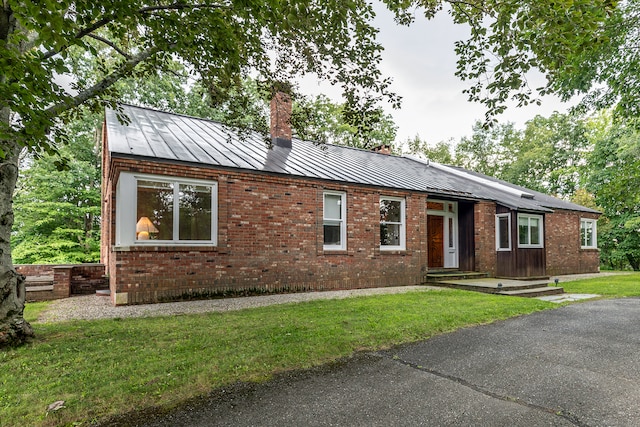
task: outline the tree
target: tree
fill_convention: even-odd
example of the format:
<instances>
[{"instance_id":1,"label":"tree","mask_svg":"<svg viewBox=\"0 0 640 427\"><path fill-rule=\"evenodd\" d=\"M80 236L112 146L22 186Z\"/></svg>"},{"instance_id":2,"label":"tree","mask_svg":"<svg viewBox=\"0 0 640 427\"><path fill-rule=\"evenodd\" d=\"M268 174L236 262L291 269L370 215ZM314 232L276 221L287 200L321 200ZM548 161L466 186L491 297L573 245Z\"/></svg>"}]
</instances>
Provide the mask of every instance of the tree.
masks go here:
<instances>
[{"instance_id":1,"label":"tree","mask_svg":"<svg viewBox=\"0 0 640 427\"><path fill-rule=\"evenodd\" d=\"M594 196L595 201L604 214L599 223L598 233L602 262L612 268L623 268L629 265L634 271L640 271L640 193L635 189L640 188L640 132L633 127L612 120L606 116L594 125L600 128L595 132L594 151L589 157L588 189Z\"/></svg>"},{"instance_id":2,"label":"tree","mask_svg":"<svg viewBox=\"0 0 640 427\"><path fill-rule=\"evenodd\" d=\"M353 124L346 120L348 105L344 103L340 104L333 103L326 96L320 95L314 98L299 98L294 102L293 109L292 125L295 135L303 139L312 140L322 143L329 143L365 149L369 149L382 144L392 145L396 135L397 128L391 116L383 113L381 109L372 110L369 114L375 114L376 118L374 122L367 124L365 128L359 130Z\"/></svg>"},{"instance_id":3,"label":"tree","mask_svg":"<svg viewBox=\"0 0 640 427\"><path fill-rule=\"evenodd\" d=\"M616 8L607 10L608 16L601 26L598 37L589 49L573 52L560 70L556 73L548 88L551 91L559 94L566 100L578 94L586 94L579 107L582 111L612 109L615 118L636 120L640 115L640 76L638 72L640 68L640 3L633 1L615 2Z\"/></svg>"},{"instance_id":4,"label":"tree","mask_svg":"<svg viewBox=\"0 0 640 427\"><path fill-rule=\"evenodd\" d=\"M464 167L532 189L566 198L572 197L578 189L583 187L581 177L585 171L586 158L591 149L584 120L572 114L561 114L556 112L547 118L538 116L526 122L524 130L515 129L513 123L499 124L488 128L478 121L474 126L473 136L462 138L456 149L457 161Z\"/></svg>"},{"instance_id":5,"label":"tree","mask_svg":"<svg viewBox=\"0 0 640 427\"><path fill-rule=\"evenodd\" d=\"M419 135L414 136L416 137L410 138L406 141L407 149L406 154L417 155L421 155L430 160L440 163L450 165L454 164L454 158L449 144L443 141L441 141L432 146L428 142L421 139Z\"/></svg>"},{"instance_id":6,"label":"tree","mask_svg":"<svg viewBox=\"0 0 640 427\"><path fill-rule=\"evenodd\" d=\"M465 168L494 177L501 177L503 169L508 162L513 161L514 157L512 154L507 152L509 146L514 145L514 140L520 140L521 136L521 132L515 129L514 123L498 124L490 127L484 126L483 122L477 121L473 127L473 133L471 137L463 137L456 146L455 151L455 155L458 163Z\"/></svg>"},{"instance_id":7,"label":"tree","mask_svg":"<svg viewBox=\"0 0 640 427\"><path fill-rule=\"evenodd\" d=\"M540 96L550 93L559 93L568 96L574 93L583 93L599 80L597 73L606 64L607 50L621 46L621 37L615 36L616 31L626 24L627 15L622 4L614 0L572 0L523 2L519 0L494 1L473 0L461 2L452 2L452 14L455 22L469 24L471 33L469 39L457 42L455 47L459 58L456 73L461 79L472 81L472 86L466 90L469 100L483 103L487 107L485 122L495 123L497 115L504 111L508 100L515 101L517 107L540 102ZM547 85L539 88L531 88L527 79L528 73L536 69L541 71L547 79ZM637 32L637 23L630 32ZM426 2L436 7L438 2ZM631 64L630 71L638 68Z\"/></svg>"},{"instance_id":8,"label":"tree","mask_svg":"<svg viewBox=\"0 0 640 427\"><path fill-rule=\"evenodd\" d=\"M511 157L511 161L504 162L500 175L502 179L539 191L568 199L573 196L578 189L582 187L581 177L585 171L586 157L591 150L586 128L583 119L573 114L561 114L556 112L547 118L538 116L526 122L524 131L518 137L504 141L504 153Z\"/></svg>"},{"instance_id":9,"label":"tree","mask_svg":"<svg viewBox=\"0 0 640 427\"><path fill-rule=\"evenodd\" d=\"M22 316L25 294L21 276L16 273L11 262L10 237L13 220L12 197L18 173L18 159L23 146L35 152L52 152L65 142L65 123L79 114L80 105L97 112L106 103L116 108L117 94L113 83L127 77L141 78L166 69L171 59L183 60L199 78L214 104L225 102L234 92L240 92L242 79L254 71L269 82L290 80L295 74L310 73L341 87L346 104L345 117L358 129L369 129L378 117L376 113L378 101L388 99L397 106L398 98L388 91L390 81L382 77L378 67L381 47L375 40L376 30L370 23L374 16L373 8L363 0L335 1L290 0L286 1L171 1L117 0L109 2L78 2L71 0L4 0L0 12L0 158L0 345L21 342L33 332ZM472 38L457 47L461 58L459 75L464 78L482 78L489 67L480 57L488 50L499 58L487 89L495 95L487 103L491 114L501 109L495 106L514 90L522 92L523 73L536 66L549 74L559 69L568 57L579 49L588 51L613 5L608 1L566 0L523 3L517 0L494 2L476 0L466 1L421 0L405 2L387 1L401 23L409 23L415 6L423 6L428 18L448 3L456 22L472 24ZM70 92L55 77L72 71L69 63L74 49L89 57L98 57L100 65L90 79L76 79ZM118 59L114 61L103 60L104 56L115 52ZM494 21L486 32L485 18ZM487 100L472 90L478 100Z\"/></svg>"},{"instance_id":10,"label":"tree","mask_svg":"<svg viewBox=\"0 0 640 427\"><path fill-rule=\"evenodd\" d=\"M74 120L68 124L71 135L68 145L60 148L60 154L67 159L67 169L60 171L56 165L60 156L46 155L35 157L29 155L22 161L29 164L23 168L14 196L15 218L12 242L12 253L14 262L23 263L72 263L95 262L99 259L100 243L99 219L100 213L100 155L96 143L95 131L101 118L97 113L82 119Z\"/></svg>"}]
</instances>

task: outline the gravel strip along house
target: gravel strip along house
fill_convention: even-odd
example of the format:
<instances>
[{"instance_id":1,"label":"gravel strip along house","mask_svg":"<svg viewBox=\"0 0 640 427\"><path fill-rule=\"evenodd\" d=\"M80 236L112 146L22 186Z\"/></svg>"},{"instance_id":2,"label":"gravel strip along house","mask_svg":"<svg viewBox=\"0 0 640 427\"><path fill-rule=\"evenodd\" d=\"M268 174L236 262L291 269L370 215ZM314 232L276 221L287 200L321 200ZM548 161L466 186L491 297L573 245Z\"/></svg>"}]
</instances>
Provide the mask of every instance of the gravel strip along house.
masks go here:
<instances>
[{"instance_id":1,"label":"gravel strip along house","mask_svg":"<svg viewBox=\"0 0 640 427\"><path fill-rule=\"evenodd\" d=\"M121 113L107 109L102 137L103 153L102 261L106 266L113 305L167 301L184 298L317 290L351 289L421 284L428 272L475 271L494 277L537 278L552 275L598 272L599 260L596 238L597 211L466 170L408 157L391 155L386 145L371 151L293 139L289 122L291 106L288 96L279 92L271 103L271 138L255 133L239 134L217 122L122 104ZM126 123L117 119L120 113L127 117Z\"/></svg>"}]
</instances>

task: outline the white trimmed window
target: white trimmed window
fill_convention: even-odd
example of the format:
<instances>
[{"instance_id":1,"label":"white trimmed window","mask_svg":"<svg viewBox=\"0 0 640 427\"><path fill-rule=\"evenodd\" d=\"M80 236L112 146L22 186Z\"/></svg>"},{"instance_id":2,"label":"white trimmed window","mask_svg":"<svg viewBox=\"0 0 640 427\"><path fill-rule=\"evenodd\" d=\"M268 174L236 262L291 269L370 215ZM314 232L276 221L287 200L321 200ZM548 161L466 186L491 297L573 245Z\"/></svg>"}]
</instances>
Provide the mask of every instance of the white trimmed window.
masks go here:
<instances>
[{"instance_id":1,"label":"white trimmed window","mask_svg":"<svg viewBox=\"0 0 640 427\"><path fill-rule=\"evenodd\" d=\"M217 182L194 180L163 176L122 173L119 178L117 192L116 233L116 245L123 246L142 244L165 245L170 244L217 245Z\"/></svg>"},{"instance_id":2,"label":"white trimmed window","mask_svg":"<svg viewBox=\"0 0 640 427\"><path fill-rule=\"evenodd\" d=\"M518 214L518 246L521 248L543 248L543 217L540 215Z\"/></svg>"},{"instance_id":3,"label":"white trimmed window","mask_svg":"<svg viewBox=\"0 0 640 427\"><path fill-rule=\"evenodd\" d=\"M581 249L597 249L597 221L594 219L581 219L580 222L581 244Z\"/></svg>"},{"instance_id":4,"label":"white trimmed window","mask_svg":"<svg viewBox=\"0 0 640 427\"><path fill-rule=\"evenodd\" d=\"M405 250L405 199L393 197L380 197L380 246L381 250Z\"/></svg>"},{"instance_id":5,"label":"white trimmed window","mask_svg":"<svg viewBox=\"0 0 640 427\"><path fill-rule=\"evenodd\" d=\"M325 191L323 195L323 229L324 239L323 250L346 250L346 194L342 192Z\"/></svg>"},{"instance_id":6,"label":"white trimmed window","mask_svg":"<svg viewBox=\"0 0 640 427\"><path fill-rule=\"evenodd\" d=\"M496 214L496 251L511 251L511 216L508 212L504 214Z\"/></svg>"}]
</instances>

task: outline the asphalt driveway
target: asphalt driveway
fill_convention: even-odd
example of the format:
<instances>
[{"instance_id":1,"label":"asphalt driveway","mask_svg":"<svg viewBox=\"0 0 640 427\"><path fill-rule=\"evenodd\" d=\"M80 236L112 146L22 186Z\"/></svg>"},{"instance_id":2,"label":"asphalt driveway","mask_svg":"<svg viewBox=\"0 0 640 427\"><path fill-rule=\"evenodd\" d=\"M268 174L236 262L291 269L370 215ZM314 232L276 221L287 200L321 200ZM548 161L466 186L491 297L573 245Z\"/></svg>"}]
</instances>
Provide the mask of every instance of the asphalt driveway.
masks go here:
<instances>
[{"instance_id":1,"label":"asphalt driveway","mask_svg":"<svg viewBox=\"0 0 640 427\"><path fill-rule=\"evenodd\" d=\"M207 398L184 406L162 416L145 415L137 419L130 419L124 424L146 426L338 426L445 425L468 426L640 426L640 298L585 302L493 324L469 328L384 352L362 354L329 366L298 373L281 375L263 385L240 385L218 391Z\"/></svg>"}]
</instances>

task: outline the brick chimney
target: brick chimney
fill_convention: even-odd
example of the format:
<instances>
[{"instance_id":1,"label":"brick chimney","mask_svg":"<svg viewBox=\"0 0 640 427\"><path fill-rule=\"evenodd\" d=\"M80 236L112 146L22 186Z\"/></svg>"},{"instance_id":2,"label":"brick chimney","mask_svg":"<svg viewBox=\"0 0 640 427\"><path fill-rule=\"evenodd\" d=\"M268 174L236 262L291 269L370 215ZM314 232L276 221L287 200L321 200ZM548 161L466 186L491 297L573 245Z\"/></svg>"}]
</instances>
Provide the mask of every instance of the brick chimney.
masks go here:
<instances>
[{"instance_id":1,"label":"brick chimney","mask_svg":"<svg viewBox=\"0 0 640 427\"><path fill-rule=\"evenodd\" d=\"M391 154L391 146L387 144L382 144L373 148L372 147L372 151L382 154L389 155Z\"/></svg>"},{"instance_id":2,"label":"brick chimney","mask_svg":"<svg viewBox=\"0 0 640 427\"><path fill-rule=\"evenodd\" d=\"M289 148L291 148L292 131L291 126L292 103L290 95L287 94L281 91L276 91L272 98L270 105L270 132L273 145Z\"/></svg>"}]
</instances>

